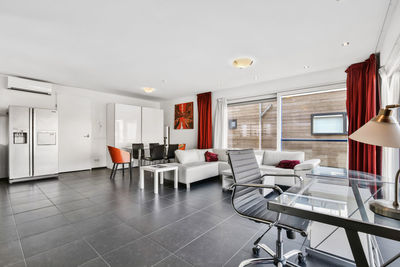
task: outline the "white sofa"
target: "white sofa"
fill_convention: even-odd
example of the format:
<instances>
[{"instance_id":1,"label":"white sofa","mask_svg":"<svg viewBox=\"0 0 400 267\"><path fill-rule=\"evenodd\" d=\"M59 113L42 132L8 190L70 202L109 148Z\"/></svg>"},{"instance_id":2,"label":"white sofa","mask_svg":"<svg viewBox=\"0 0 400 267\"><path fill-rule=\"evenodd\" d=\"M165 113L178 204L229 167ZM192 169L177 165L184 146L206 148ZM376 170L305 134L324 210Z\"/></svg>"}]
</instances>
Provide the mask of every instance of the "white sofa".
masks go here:
<instances>
[{"instance_id":1,"label":"white sofa","mask_svg":"<svg viewBox=\"0 0 400 267\"><path fill-rule=\"evenodd\" d=\"M179 166L179 182L186 184L188 190L190 188L190 184L197 181L221 175L222 171L229 169L231 169L228 162L227 149L192 149L190 150L177 150L175 153L175 158L176 162L171 164ZM303 176L314 168L319 166L320 160L316 159L304 161L304 152L275 151L267 150L256 150L255 153L260 168L263 173L279 174L295 174ZM295 184L296 180L291 177L270 177L268 183L272 183L289 186ZM294 169L285 169L274 167L282 160L299 160L302 164L298 164ZM213 162L205 162L205 151L209 151L218 154L219 161ZM166 176L167 180L172 177Z\"/></svg>"}]
</instances>

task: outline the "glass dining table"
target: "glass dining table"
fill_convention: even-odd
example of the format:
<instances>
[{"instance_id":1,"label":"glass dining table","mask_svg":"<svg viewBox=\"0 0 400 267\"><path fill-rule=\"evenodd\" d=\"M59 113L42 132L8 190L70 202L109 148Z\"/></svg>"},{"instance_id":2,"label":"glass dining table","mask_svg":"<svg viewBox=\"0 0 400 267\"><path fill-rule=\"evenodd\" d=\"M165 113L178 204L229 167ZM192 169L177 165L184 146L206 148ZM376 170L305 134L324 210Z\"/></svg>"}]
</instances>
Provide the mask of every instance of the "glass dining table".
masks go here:
<instances>
[{"instance_id":1,"label":"glass dining table","mask_svg":"<svg viewBox=\"0 0 400 267\"><path fill-rule=\"evenodd\" d=\"M385 182L382 176L355 171L351 171L343 169L321 167L306 175L302 183L298 183L276 198L268 202L268 208L273 211L304 218L313 221L343 228L350 246L354 260L357 266L386 266L400 257L400 252L384 263L382 257L379 257L379 248L373 237L377 236L390 239L400 241L400 220L385 217L375 214L370 208L370 204L376 200L382 200L393 201L394 183ZM368 256L368 260L362 244L359 233L366 233L369 237Z\"/></svg>"}]
</instances>

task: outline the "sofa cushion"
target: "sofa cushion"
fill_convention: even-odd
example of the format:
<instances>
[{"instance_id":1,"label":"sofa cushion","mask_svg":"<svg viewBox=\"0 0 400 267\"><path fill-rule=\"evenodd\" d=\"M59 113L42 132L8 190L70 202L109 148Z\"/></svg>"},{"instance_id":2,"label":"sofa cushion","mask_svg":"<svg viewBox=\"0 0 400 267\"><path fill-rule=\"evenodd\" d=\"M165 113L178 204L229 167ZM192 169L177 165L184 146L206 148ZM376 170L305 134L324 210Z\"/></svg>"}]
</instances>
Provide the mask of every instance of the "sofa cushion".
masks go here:
<instances>
[{"instance_id":1,"label":"sofa cushion","mask_svg":"<svg viewBox=\"0 0 400 267\"><path fill-rule=\"evenodd\" d=\"M307 160L298 165L296 165L294 169L300 171L307 170L311 170L319 166L320 162L320 159L310 159L312 160Z\"/></svg>"},{"instance_id":2,"label":"sofa cushion","mask_svg":"<svg viewBox=\"0 0 400 267\"><path fill-rule=\"evenodd\" d=\"M217 149L215 148L211 151L213 152L217 154L218 154L218 160L221 161L227 162L228 160L227 149Z\"/></svg>"},{"instance_id":3,"label":"sofa cushion","mask_svg":"<svg viewBox=\"0 0 400 267\"><path fill-rule=\"evenodd\" d=\"M263 161L263 165L271 165L275 166L279 164L280 161L285 160L298 160L301 162L305 161L304 160L305 154L304 152L284 151L279 151L265 150L264 152Z\"/></svg>"},{"instance_id":4,"label":"sofa cushion","mask_svg":"<svg viewBox=\"0 0 400 267\"><path fill-rule=\"evenodd\" d=\"M200 155L199 150L195 149L190 149L192 150L176 150L175 152L175 156L179 163L186 164L186 163L197 162L203 162L205 161L204 156L204 151L202 155L201 153Z\"/></svg>"},{"instance_id":5,"label":"sofa cushion","mask_svg":"<svg viewBox=\"0 0 400 267\"><path fill-rule=\"evenodd\" d=\"M215 162L194 162L183 164L179 167L179 181L185 183L190 183L194 182L219 175L219 162L217 161Z\"/></svg>"},{"instance_id":6,"label":"sofa cushion","mask_svg":"<svg viewBox=\"0 0 400 267\"><path fill-rule=\"evenodd\" d=\"M261 165L263 160L264 150L254 150L255 155L257 163L259 164L257 165Z\"/></svg>"},{"instance_id":7,"label":"sofa cushion","mask_svg":"<svg viewBox=\"0 0 400 267\"><path fill-rule=\"evenodd\" d=\"M272 174L271 176L264 177L264 180L268 181L268 183L269 183L273 182L274 184L281 185L291 186L295 184L296 182L296 178L292 177L287 177L273 176L273 174L295 174L293 169L288 169L278 168L274 166L265 165L261 165L260 168L262 174Z\"/></svg>"}]
</instances>

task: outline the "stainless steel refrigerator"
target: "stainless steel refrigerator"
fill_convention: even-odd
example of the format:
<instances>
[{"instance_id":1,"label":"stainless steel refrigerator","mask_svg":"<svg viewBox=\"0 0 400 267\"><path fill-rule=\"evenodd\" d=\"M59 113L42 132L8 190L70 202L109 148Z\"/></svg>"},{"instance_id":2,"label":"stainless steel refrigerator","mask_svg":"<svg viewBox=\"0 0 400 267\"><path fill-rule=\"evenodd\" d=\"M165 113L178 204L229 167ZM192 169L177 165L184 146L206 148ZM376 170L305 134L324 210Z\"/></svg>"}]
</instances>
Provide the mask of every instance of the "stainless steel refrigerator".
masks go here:
<instances>
[{"instance_id":1,"label":"stainless steel refrigerator","mask_svg":"<svg viewBox=\"0 0 400 267\"><path fill-rule=\"evenodd\" d=\"M25 181L34 179L55 177L58 176L58 117L57 110L44 109L16 106L9 106L9 182L12 183L20 181Z\"/></svg>"}]
</instances>

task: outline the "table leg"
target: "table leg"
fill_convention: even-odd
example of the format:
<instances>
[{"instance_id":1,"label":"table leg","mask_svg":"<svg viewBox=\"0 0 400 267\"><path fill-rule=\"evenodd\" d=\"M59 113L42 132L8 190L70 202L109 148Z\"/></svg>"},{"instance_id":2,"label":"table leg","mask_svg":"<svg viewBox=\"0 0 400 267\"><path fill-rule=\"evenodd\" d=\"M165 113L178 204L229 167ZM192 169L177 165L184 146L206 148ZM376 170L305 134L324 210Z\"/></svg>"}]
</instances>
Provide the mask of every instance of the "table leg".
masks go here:
<instances>
[{"instance_id":1,"label":"table leg","mask_svg":"<svg viewBox=\"0 0 400 267\"><path fill-rule=\"evenodd\" d=\"M139 183L140 189L144 189L144 169L143 169L139 167L140 169L140 176Z\"/></svg>"},{"instance_id":2,"label":"table leg","mask_svg":"<svg viewBox=\"0 0 400 267\"><path fill-rule=\"evenodd\" d=\"M345 229L346 233L352 252L356 265L357 266L369 266L360 240L359 235L357 231L349 230Z\"/></svg>"},{"instance_id":3,"label":"table leg","mask_svg":"<svg viewBox=\"0 0 400 267\"><path fill-rule=\"evenodd\" d=\"M154 173L154 194L158 194L158 174L159 174L156 170Z\"/></svg>"},{"instance_id":4,"label":"table leg","mask_svg":"<svg viewBox=\"0 0 400 267\"><path fill-rule=\"evenodd\" d=\"M178 171L176 168L174 171L174 188L178 188Z\"/></svg>"},{"instance_id":5,"label":"table leg","mask_svg":"<svg viewBox=\"0 0 400 267\"><path fill-rule=\"evenodd\" d=\"M164 172L160 172L160 184L163 184L164 182L164 178L163 175L164 177Z\"/></svg>"}]
</instances>

